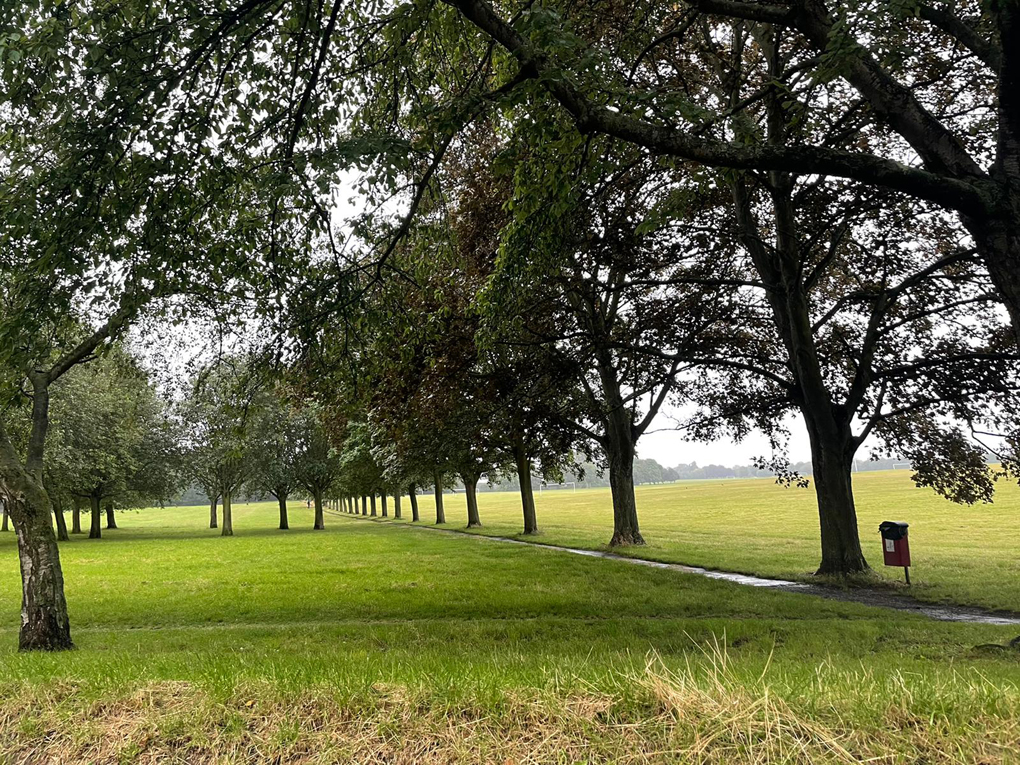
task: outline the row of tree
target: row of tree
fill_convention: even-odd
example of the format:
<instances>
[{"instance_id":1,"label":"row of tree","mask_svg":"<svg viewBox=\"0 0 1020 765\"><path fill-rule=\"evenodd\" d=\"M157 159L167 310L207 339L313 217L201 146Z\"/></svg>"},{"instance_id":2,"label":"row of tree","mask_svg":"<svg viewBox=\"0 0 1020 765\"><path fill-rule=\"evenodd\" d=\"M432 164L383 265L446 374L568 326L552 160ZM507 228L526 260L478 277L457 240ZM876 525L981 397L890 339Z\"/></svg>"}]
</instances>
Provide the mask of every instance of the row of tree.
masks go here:
<instances>
[{"instance_id":1,"label":"row of tree","mask_svg":"<svg viewBox=\"0 0 1020 765\"><path fill-rule=\"evenodd\" d=\"M759 462L791 483L804 480L784 457L788 415L802 417L810 439L821 543L820 574L864 572L850 474L863 442L911 461L918 481L959 502L990 500L995 486L979 439L1003 435L1005 469L1015 468L1020 312L1020 14L1015 0L898 3L714 0L611 2L453 0L381 4L357 0L167 4L133 0L77 5L34 1L9 3L0 17L0 299L0 480L18 536L23 579L22 648L68 648L71 640L46 474L52 393L132 327L151 322L163 335L197 312L213 316L219 334L235 332L288 372L301 401L317 408L324 438L306 451L340 463L338 496L366 496L384 486L443 485L455 474L472 488L482 473L514 472L522 490L523 531L537 531L530 474L557 475L585 458L604 466L612 487L615 544L641 543L633 486L635 448L667 399L694 413L681 424L694 440L764 430L775 448ZM237 412L195 395L196 448L226 505L251 474ZM338 224L338 199L354 191L362 212Z\"/></svg>"}]
</instances>

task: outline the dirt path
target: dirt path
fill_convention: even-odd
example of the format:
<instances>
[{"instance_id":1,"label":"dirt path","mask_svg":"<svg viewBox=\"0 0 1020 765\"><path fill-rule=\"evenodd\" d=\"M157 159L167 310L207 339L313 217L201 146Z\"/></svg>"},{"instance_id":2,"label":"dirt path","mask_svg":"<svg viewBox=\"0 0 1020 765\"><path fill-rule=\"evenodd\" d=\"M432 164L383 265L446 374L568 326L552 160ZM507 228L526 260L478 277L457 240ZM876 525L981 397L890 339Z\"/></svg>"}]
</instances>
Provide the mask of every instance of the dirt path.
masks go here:
<instances>
[{"instance_id":1,"label":"dirt path","mask_svg":"<svg viewBox=\"0 0 1020 765\"><path fill-rule=\"evenodd\" d=\"M335 517L384 523L395 528L413 529L465 536L497 542L535 547L579 555L674 571L727 581L746 586L766 588L781 591L916 613L935 620L997 625L1020 625L1020 613L991 611L975 607L927 603L908 596L870 588L846 589L802 582L765 578L686 565L641 559L607 552L574 548L499 536L493 536L451 529L443 529L425 525L389 524L387 520L331 511L326 511Z\"/></svg>"}]
</instances>

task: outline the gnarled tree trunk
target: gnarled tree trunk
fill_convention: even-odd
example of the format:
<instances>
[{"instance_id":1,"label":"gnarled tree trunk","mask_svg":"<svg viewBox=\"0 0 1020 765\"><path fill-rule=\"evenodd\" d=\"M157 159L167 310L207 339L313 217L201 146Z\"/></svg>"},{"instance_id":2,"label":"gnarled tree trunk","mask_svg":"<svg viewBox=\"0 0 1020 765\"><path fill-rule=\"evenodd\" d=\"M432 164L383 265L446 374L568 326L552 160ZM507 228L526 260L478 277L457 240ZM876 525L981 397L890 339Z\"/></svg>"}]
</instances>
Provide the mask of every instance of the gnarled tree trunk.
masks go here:
<instances>
[{"instance_id":1,"label":"gnarled tree trunk","mask_svg":"<svg viewBox=\"0 0 1020 765\"><path fill-rule=\"evenodd\" d=\"M118 528L116 523L114 511L114 506L112 501L108 501L106 504L106 516L107 522L106 529L116 529Z\"/></svg>"},{"instance_id":2,"label":"gnarled tree trunk","mask_svg":"<svg viewBox=\"0 0 1020 765\"><path fill-rule=\"evenodd\" d=\"M769 175L776 218L775 247L763 248L751 211L749 198L742 182L734 183L735 207L742 238L763 281L770 286L766 294L786 351L797 389L796 400L806 422L812 450L812 470L815 484L821 533L822 561L816 573L843 576L859 573L869 569L860 546L850 475L856 444L851 427L853 406L835 405L824 373L814 335L809 297L804 290L800 256L800 243L793 203L793 179L784 174L774 172ZM869 369L863 367L857 374L870 374Z\"/></svg>"},{"instance_id":3,"label":"gnarled tree trunk","mask_svg":"<svg viewBox=\"0 0 1020 765\"><path fill-rule=\"evenodd\" d=\"M434 475L434 488L436 511L436 525L441 525L446 523L444 506L443 501L443 475L437 471Z\"/></svg>"},{"instance_id":4,"label":"gnarled tree trunk","mask_svg":"<svg viewBox=\"0 0 1020 765\"><path fill-rule=\"evenodd\" d=\"M44 492L40 490L21 502L20 512L14 518L23 583L22 622L19 637L19 650L64 650L72 647L59 555L51 524L49 503Z\"/></svg>"},{"instance_id":5,"label":"gnarled tree trunk","mask_svg":"<svg viewBox=\"0 0 1020 765\"><path fill-rule=\"evenodd\" d=\"M1017 345L1020 345L1020 180L1014 193L1016 197L1014 219L1010 220L972 219L964 218L967 228L974 237L980 248L988 267L989 274L1009 313Z\"/></svg>"},{"instance_id":6,"label":"gnarled tree trunk","mask_svg":"<svg viewBox=\"0 0 1020 765\"><path fill-rule=\"evenodd\" d=\"M646 544L639 530L633 479L633 465L635 457L635 428L632 413L624 401L617 368L608 349L601 347L597 349L599 377L607 409L603 421L605 433L601 443L608 463L613 507L614 529L609 546L636 545Z\"/></svg>"},{"instance_id":7,"label":"gnarled tree trunk","mask_svg":"<svg viewBox=\"0 0 1020 765\"><path fill-rule=\"evenodd\" d=\"M221 536L233 536L232 521L232 493L229 489L222 492L222 521Z\"/></svg>"}]
</instances>

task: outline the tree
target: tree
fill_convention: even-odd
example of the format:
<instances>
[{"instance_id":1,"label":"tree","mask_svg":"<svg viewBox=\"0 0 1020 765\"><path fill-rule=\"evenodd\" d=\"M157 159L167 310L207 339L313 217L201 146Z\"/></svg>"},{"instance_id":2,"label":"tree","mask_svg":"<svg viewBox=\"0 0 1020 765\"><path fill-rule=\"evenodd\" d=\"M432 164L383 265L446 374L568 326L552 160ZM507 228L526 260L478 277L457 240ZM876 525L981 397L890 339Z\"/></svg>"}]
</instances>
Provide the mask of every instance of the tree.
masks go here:
<instances>
[{"instance_id":1,"label":"tree","mask_svg":"<svg viewBox=\"0 0 1020 765\"><path fill-rule=\"evenodd\" d=\"M295 430L296 435L294 469L296 479L309 493L313 498L315 510L314 529L319 530L324 529L323 499L336 479L340 465L339 457L336 450L331 445L324 420L325 412L320 405L307 401L300 411Z\"/></svg>"},{"instance_id":2,"label":"tree","mask_svg":"<svg viewBox=\"0 0 1020 765\"><path fill-rule=\"evenodd\" d=\"M114 500L123 506L137 506L166 500L175 493L179 485L177 435L167 417L164 406L135 360L119 346L102 358L73 370L54 387L50 449L46 459L45 472L48 491L68 497L79 497L90 502L92 520L89 538L101 538L101 508L106 502L107 528L116 528L112 508Z\"/></svg>"},{"instance_id":3,"label":"tree","mask_svg":"<svg viewBox=\"0 0 1020 765\"><path fill-rule=\"evenodd\" d=\"M209 487L208 496L222 498L221 536L233 536L232 517L232 499L250 476L249 414L254 391L243 360L236 358L226 358L208 367L193 380L189 397L182 405L181 419L189 423L190 428L185 457L188 471L200 485Z\"/></svg>"},{"instance_id":4,"label":"tree","mask_svg":"<svg viewBox=\"0 0 1020 765\"><path fill-rule=\"evenodd\" d=\"M258 493L267 492L276 498L279 504L279 529L284 530L289 529L287 502L289 497L300 484L298 477L299 447L307 422L282 386L278 385L266 391L257 401L249 440L252 469L248 488Z\"/></svg>"},{"instance_id":5,"label":"tree","mask_svg":"<svg viewBox=\"0 0 1020 765\"><path fill-rule=\"evenodd\" d=\"M120 332L134 312L134 307L122 307L95 330L76 341L71 339L76 333L69 332L60 337L61 344L36 345L7 369L28 370L23 373L31 386L31 405L30 428L23 457L16 451L2 417L0 420L0 483L3 487L3 494L11 500L8 509L17 531L22 578L22 620L18 646L22 650L64 650L72 647L59 555L52 528L51 503L43 484L46 437L49 429L50 387L68 371L94 353L113 335ZM40 336L31 330L33 339ZM18 325L7 324L8 330Z\"/></svg>"},{"instance_id":6,"label":"tree","mask_svg":"<svg viewBox=\"0 0 1020 765\"><path fill-rule=\"evenodd\" d=\"M715 275L715 260L707 235L719 198L708 191L697 205L692 190L647 156L593 143L574 161L563 163L556 151L531 146L523 173L531 180L515 201L517 219L504 236L504 258L490 288L508 333L501 341L528 345L532 356L549 355L548 368L557 370L562 387L571 394L572 406L560 408L559 417L575 431L578 441L597 444L608 470L613 497L614 531L610 545L644 544L638 523L633 474L636 445L670 394L677 394L677 376L715 342L716 333L727 330L736 280ZM553 125L544 134L557 135Z\"/></svg>"},{"instance_id":7,"label":"tree","mask_svg":"<svg viewBox=\"0 0 1020 765\"><path fill-rule=\"evenodd\" d=\"M747 254L747 263L731 267L749 274L733 345L701 364L701 383L692 387L695 396L740 435L751 423L781 441L781 421L789 407L803 415L811 443L813 479L818 501L822 556L818 573L844 576L868 569L859 542L851 479L852 458L865 438L873 433L901 452L919 456L922 451L908 432L942 432L944 438L928 438L927 450L941 450L923 483L971 487L950 495L964 502L991 495L991 481L975 446L966 447L951 427L936 425L935 419L951 414L964 423L979 418L1016 385L1011 355L1001 351L1004 328L985 307L995 301L994 290L969 249L940 211L926 209L890 192L833 181L799 181L791 174L773 170L765 179L747 174L731 174L735 236ZM761 57L768 82L782 83L789 66L775 36L745 34L738 26L731 37L732 50L719 55L731 64L719 86L722 99L741 104L747 91L759 92L762 87L753 65ZM788 82L785 95L766 89L759 114L748 109L734 128L746 144L799 142L819 127L802 119L803 114ZM761 465L795 479L782 459ZM713 431L696 427L697 435L708 436Z\"/></svg>"},{"instance_id":8,"label":"tree","mask_svg":"<svg viewBox=\"0 0 1020 765\"><path fill-rule=\"evenodd\" d=\"M252 256L263 249L279 257L296 238L305 241L322 230L314 225L288 226L303 203L290 204L306 192L288 184L292 173L238 148L247 142L222 141L216 125L253 126L246 120L218 120L195 99L186 96L188 77L217 56L206 56L225 30L209 15L199 37L174 32L192 14L161 24L149 3L125 0L112 15L100 8L53 9L28 2L6 8L0 27L0 63L4 173L0 182L0 350L0 410L4 414L25 390L31 399L31 431L21 456L0 419L0 482L13 501L9 512L18 532L23 584L23 615L19 643L24 650L72 648L58 552L52 532L51 503L42 484L50 388L65 372L97 355L155 302L176 294L217 298L227 307L230 286L264 268L268 260ZM214 76L212 92L219 98L223 81ZM233 96L228 111L237 116Z\"/></svg>"}]
</instances>

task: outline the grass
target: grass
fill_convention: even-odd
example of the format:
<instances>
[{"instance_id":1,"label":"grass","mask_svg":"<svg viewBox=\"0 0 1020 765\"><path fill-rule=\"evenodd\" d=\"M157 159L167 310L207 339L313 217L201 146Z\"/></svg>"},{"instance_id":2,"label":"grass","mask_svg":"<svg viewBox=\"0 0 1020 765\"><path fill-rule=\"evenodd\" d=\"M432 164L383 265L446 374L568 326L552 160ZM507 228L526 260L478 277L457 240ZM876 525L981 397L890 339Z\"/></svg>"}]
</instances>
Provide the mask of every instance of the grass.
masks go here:
<instances>
[{"instance_id":1,"label":"grass","mask_svg":"<svg viewBox=\"0 0 1020 765\"><path fill-rule=\"evenodd\" d=\"M903 570L883 567L878 524L884 520L904 520L910 523L912 596L931 601L974 605L1020 612L1020 490L1015 483L1000 481L993 505L960 506L944 500L931 491L913 486L907 470L857 473L853 478L864 554L878 575L897 587L903 582ZM628 555L763 576L800 579L810 578L820 559L817 513L813 489L784 488L767 479L689 481L636 488L639 519L647 545L619 551ZM591 549L604 549L612 534L612 510L607 489L536 492L540 542ZM513 536L521 531L519 499L513 492L480 493L480 514L483 526L471 533ZM449 528L461 527L467 522L463 496L446 495L444 501ZM419 499L423 522L434 520L434 498L425 495Z\"/></svg>"},{"instance_id":2,"label":"grass","mask_svg":"<svg viewBox=\"0 0 1020 765\"><path fill-rule=\"evenodd\" d=\"M1020 732L1020 653L976 647L1010 640L1016 628L938 623L907 614L742 587L668 571L328 516L326 531L312 532L310 510L292 507L292 531L277 532L272 504L235 507L235 538L224 539L206 528L205 508L178 508L118 514L122 528L92 541L77 536L61 547L77 652L28 656L15 652L19 588L13 533L0 537L0 762L858 762L1011 762ZM539 511L553 542L553 505L583 498L580 493L540 497ZM496 495L483 495L481 508L488 530L496 525Z\"/></svg>"}]
</instances>

